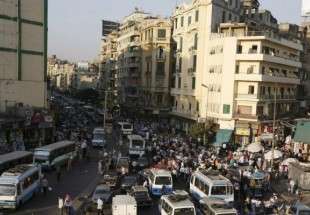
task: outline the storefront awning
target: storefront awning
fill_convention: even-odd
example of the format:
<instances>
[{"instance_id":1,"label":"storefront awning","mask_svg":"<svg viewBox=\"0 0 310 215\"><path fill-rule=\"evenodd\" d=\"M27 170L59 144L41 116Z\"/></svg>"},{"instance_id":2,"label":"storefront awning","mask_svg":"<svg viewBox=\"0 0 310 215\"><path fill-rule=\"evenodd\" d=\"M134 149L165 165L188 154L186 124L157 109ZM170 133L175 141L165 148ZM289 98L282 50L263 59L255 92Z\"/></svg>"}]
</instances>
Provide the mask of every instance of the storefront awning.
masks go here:
<instances>
[{"instance_id":1,"label":"storefront awning","mask_svg":"<svg viewBox=\"0 0 310 215\"><path fill-rule=\"evenodd\" d=\"M232 136L233 130L224 129L220 129L216 134L216 139L214 143L215 146L222 146L223 143L227 143L230 142Z\"/></svg>"},{"instance_id":2,"label":"storefront awning","mask_svg":"<svg viewBox=\"0 0 310 215\"><path fill-rule=\"evenodd\" d=\"M302 121L298 121L295 134L293 140L296 142L301 142L306 144L310 144L310 121L308 120L304 121L303 119Z\"/></svg>"}]
</instances>

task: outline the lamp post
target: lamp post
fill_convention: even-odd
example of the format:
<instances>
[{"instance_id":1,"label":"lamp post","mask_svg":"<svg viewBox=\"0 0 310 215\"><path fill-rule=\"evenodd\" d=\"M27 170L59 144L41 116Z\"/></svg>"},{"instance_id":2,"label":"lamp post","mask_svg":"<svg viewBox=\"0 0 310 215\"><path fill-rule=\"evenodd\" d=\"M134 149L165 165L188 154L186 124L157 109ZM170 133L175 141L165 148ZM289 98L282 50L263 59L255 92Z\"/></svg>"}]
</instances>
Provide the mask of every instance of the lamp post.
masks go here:
<instances>
[{"instance_id":1,"label":"lamp post","mask_svg":"<svg viewBox=\"0 0 310 215\"><path fill-rule=\"evenodd\" d=\"M209 87L205 84L201 84L201 86L207 89L207 95L206 110L206 114L205 118L206 116L204 127L204 132L203 141L204 147L206 144L206 127L207 117L208 107L209 93Z\"/></svg>"}]
</instances>

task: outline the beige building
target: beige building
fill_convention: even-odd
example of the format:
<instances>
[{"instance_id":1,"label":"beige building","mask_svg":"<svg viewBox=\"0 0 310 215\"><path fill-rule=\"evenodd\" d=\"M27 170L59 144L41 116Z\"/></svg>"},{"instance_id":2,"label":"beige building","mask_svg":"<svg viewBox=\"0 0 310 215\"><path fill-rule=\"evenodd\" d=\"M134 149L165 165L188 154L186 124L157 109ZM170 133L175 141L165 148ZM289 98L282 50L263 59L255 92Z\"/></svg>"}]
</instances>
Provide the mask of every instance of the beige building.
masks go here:
<instances>
[{"instance_id":1,"label":"beige building","mask_svg":"<svg viewBox=\"0 0 310 215\"><path fill-rule=\"evenodd\" d=\"M5 111L7 107L13 106L18 103L24 103L22 104L41 108L46 107L47 95L46 83L47 67L47 9L48 5L47 0L29 0L25 1L19 0L2 0L0 3L0 111Z\"/></svg>"},{"instance_id":2,"label":"beige building","mask_svg":"<svg viewBox=\"0 0 310 215\"><path fill-rule=\"evenodd\" d=\"M289 116L298 111L299 105L296 99L297 87L300 83L299 73L301 68L300 53L303 49L302 44L298 41L281 38L278 33L278 26L277 21L268 10L260 10L258 1L240 1L224 0L215 2L206 0L197 0L187 4L181 5L176 9L173 17L174 23L173 39L177 42L176 61L176 70L172 78L172 85L171 94L173 98L173 109L172 113L176 127L187 131L190 125L197 122L211 121L219 125L219 129L236 130L236 136L249 136L249 125L253 128L254 133L261 132L270 127L274 106L274 98L276 94L276 103L277 119Z\"/></svg>"},{"instance_id":3,"label":"beige building","mask_svg":"<svg viewBox=\"0 0 310 215\"><path fill-rule=\"evenodd\" d=\"M172 32L170 20L157 18L150 18L144 20L141 25L142 70L141 75L141 89L143 104L145 111L155 114L164 113L168 113L170 109L170 72L172 67L171 44L171 36Z\"/></svg>"}]
</instances>

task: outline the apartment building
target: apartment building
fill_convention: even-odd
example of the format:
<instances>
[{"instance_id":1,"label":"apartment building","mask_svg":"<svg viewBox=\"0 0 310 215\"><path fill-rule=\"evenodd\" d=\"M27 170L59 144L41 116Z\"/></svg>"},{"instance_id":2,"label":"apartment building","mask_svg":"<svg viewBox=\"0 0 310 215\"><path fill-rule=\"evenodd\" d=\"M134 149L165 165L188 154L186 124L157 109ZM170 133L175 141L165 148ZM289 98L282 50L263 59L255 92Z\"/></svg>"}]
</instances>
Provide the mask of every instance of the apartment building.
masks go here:
<instances>
[{"instance_id":1,"label":"apartment building","mask_svg":"<svg viewBox=\"0 0 310 215\"><path fill-rule=\"evenodd\" d=\"M177 44L176 57L176 70L173 71L171 83L171 94L173 102L173 109L171 113L173 117L172 122L177 128L187 131L192 123L201 122L206 121L206 106L207 90L205 80L207 68L207 48L210 36L212 32L217 32L220 23L231 21L238 22L241 18L241 3L239 0L229 1L220 0L215 2L210 0L195 0L187 4L179 5L175 10L172 18L174 26L173 34L173 38Z\"/></svg>"},{"instance_id":2,"label":"apartment building","mask_svg":"<svg viewBox=\"0 0 310 215\"><path fill-rule=\"evenodd\" d=\"M8 108L17 104L22 104L40 108L46 107L47 95L46 77L47 75L47 6L48 8L47 0L30 0L26 1L16 0L2 0L0 3L0 111L3 112Z\"/></svg>"},{"instance_id":3,"label":"apartment building","mask_svg":"<svg viewBox=\"0 0 310 215\"><path fill-rule=\"evenodd\" d=\"M117 31L113 31L102 38L101 50L100 59L101 64L100 65L100 73L99 88L102 93L106 90L110 91L109 95L115 103L118 103L117 99L118 95L118 86L119 88L118 79L118 65L117 60L118 56L117 49L117 43L118 33Z\"/></svg>"},{"instance_id":4,"label":"apartment building","mask_svg":"<svg viewBox=\"0 0 310 215\"><path fill-rule=\"evenodd\" d=\"M119 31L119 37L117 38L118 48L118 72L120 83L120 87L119 91L120 95L120 103L125 106L138 108L137 107L142 105L142 101L139 97L141 93L141 64L142 66L141 57L141 40L140 25L146 17L150 16L150 15L137 9L133 13L126 17L125 17L120 26Z\"/></svg>"},{"instance_id":5,"label":"apartment building","mask_svg":"<svg viewBox=\"0 0 310 215\"><path fill-rule=\"evenodd\" d=\"M299 41L286 39L279 36L279 29L277 21L268 10L259 9L259 1L239 1L227 0L217 1L197 0L177 7L173 15L174 25L173 37L177 44L176 57L176 70L172 76L172 85L171 94L173 98L173 121L177 128L187 131L192 123L210 121L217 124L221 130L236 130L236 136L243 138L243 142L248 141L250 136L270 130L274 107L277 113L277 120L292 115L298 111L299 104L296 98L298 85L300 85L300 71L301 67L300 56L303 46Z\"/></svg>"},{"instance_id":6,"label":"apartment building","mask_svg":"<svg viewBox=\"0 0 310 215\"><path fill-rule=\"evenodd\" d=\"M152 114L168 114L170 109L170 73L172 65L171 58L171 34L172 32L170 20L155 17L151 17L144 20L141 25L141 52L142 62L141 85L141 94L145 111Z\"/></svg>"},{"instance_id":7,"label":"apartment building","mask_svg":"<svg viewBox=\"0 0 310 215\"><path fill-rule=\"evenodd\" d=\"M220 125L221 128L235 130L236 137L241 137L240 142L247 143L250 132L249 127L251 127L254 135L260 135L263 133L272 133L272 124L275 110L276 114L276 120L281 120L293 116L299 112L299 102L297 99L297 90L300 83L300 70L302 67L300 60L300 54L304 50L300 41L284 39L274 32L256 32L247 25L243 23L238 23L230 24L226 23L220 25L220 33L211 35L210 41L212 41L208 47L208 52L207 73L205 81L208 88L207 105L207 115Z\"/></svg>"}]
</instances>

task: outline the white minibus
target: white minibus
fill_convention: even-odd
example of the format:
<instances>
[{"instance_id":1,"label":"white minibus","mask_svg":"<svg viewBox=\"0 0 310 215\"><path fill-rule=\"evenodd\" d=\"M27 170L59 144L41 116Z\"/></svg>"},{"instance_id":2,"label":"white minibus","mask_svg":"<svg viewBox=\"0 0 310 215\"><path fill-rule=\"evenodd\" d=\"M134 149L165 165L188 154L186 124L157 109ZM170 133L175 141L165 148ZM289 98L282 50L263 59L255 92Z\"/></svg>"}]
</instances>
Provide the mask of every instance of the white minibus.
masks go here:
<instances>
[{"instance_id":1,"label":"white minibus","mask_svg":"<svg viewBox=\"0 0 310 215\"><path fill-rule=\"evenodd\" d=\"M20 205L24 203L40 191L40 185L41 171L39 166L26 164L22 165L19 165L3 173L0 178L0 208L15 209L19 207Z\"/></svg>"},{"instance_id":2,"label":"white minibus","mask_svg":"<svg viewBox=\"0 0 310 215\"><path fill-rule=\"evenodd\" d=\"M35 149L34 154L34 163L42 165L42 169L50 169L54 168L59 165L63 165L70 159L75 157L76 155L76 144L72 141L62 141L41 147Z\"/></svg>"},{"instance_id":3,"label":"white minibus","mask_svg":"<svg viewBox=\"0 0 310 215\"><path fill-rule=\"evenodd\" d=\"M119 122L118 125L120 131L123 136L129 135L133 133L133 125L131 123L125 122Z\"/></svg>"},{"instance_id":4,"label":"white minibus","mask_svg":"<svg viewBox=\"0 0 310 215\"><path fill-rule=\"evenodd\" d=\"M145 153L145 140L139 135L128 135L129 145L129 155L132 156L137 156L142 157Z\"/></svg>"},{"instance_id":5,"label":"white minibus","mask_svg":"<svg viewBox=\"0 0 310 215\"><path fill-rule=\"evenodd\" d=\"M195 205L191 201L186 191L176 191L172 193L174 194L166 195L162 196L160 200L159 206L159 210L161 215L196 215Z\"/></svg>"},{"instance_id":6,"label":"white minibus","mask_svg":"<svg viewBox=\"0 0 310 215\"><path fill-rule=\"evenodd\" d=\"M198 170L192 174L190 182L190 192L193 197L198 201L203 198L206 197L211 197L220 198L226 201L227 202L233 202L234 200L233 186L229 179L221 175L218 171L210 170Z\"/></svg>"},{"instance_id":7,"label":"white minibus","mask_svg":"<svg viewBox=\"0 0 310 215\"><path fill-rule=\"evenodd\" d=\"M149 185L149 189L152 195L157 196L165 195L166 194L170 194L173 190L173 182L171 172L166 170L158 169L151 169L149 172L148 177Z\"/></svg>"}]
</instances>

